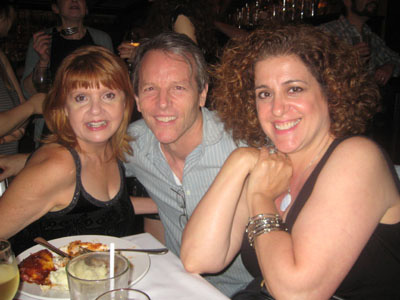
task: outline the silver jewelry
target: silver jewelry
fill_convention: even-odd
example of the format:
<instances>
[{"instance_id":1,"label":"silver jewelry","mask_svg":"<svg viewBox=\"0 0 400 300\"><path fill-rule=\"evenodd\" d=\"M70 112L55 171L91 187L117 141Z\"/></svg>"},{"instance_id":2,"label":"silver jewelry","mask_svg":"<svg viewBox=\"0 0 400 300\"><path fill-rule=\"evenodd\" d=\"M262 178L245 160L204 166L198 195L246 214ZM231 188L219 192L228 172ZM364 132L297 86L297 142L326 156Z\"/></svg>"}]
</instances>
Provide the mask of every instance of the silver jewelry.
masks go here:
<instances>
[{"instance_id":1,"label":"silver jewelry","mask_svg":"<svg viewBox=\"0 0 400 300\"><path fill-rule=\"evenodd\" d=\"M276 154L277 152L277 151L276 147L272 146L273 147L269 147L269 154Z\"/></svg>"},{"instance_id":2,"label":"silver jewelry","mask_svg":"<svg viewBox=\"0 0 400 300\"><path fill-rule=\"evenodd\" d=\"M262 234L267 233L274 231L286 231L288 230L285 224L279 214L259 214L251 218L250 217L246 229L246 233L248 234L248 238L250 246L254 247L254 238Z\"/></svg>"}]
</instances>

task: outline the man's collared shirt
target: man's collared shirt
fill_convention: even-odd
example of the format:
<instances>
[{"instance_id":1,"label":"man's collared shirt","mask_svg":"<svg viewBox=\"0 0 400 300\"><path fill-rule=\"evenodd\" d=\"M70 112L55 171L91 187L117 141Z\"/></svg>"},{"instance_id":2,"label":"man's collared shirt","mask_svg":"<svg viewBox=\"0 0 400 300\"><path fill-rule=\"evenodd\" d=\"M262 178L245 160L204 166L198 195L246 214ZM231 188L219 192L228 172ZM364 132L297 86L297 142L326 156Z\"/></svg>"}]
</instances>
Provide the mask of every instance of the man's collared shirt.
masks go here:
<instances>
[{"instance_id":1,"label":"man's collared shirt","mask_svg":"<svg viewBox=\"0 0 400 300\"><path fill-rule=\"evenodd\" d=\"M183 228L180 223L183 217L184 211L189 217L215 178L223 164L229 155L237 146L230 135L224 129L223 124L214 113L202 107L203 127L203 136L202 143L195 148L186 158L181 185L175 180L174 175L161 151L160 144L143 120L136 121L129 126L128 132L135 140L130 143L133 149L133 156L128 157L128 161L125 165L127 176L135 176L145 187L149 195L157 204L160 217L165 228L166 246L179 257ZM219 275L205 276L208 280L225 294L229 296L246 286L252 278L243 265L239 256L227 270Z\"/></svg>"}]
</instances>

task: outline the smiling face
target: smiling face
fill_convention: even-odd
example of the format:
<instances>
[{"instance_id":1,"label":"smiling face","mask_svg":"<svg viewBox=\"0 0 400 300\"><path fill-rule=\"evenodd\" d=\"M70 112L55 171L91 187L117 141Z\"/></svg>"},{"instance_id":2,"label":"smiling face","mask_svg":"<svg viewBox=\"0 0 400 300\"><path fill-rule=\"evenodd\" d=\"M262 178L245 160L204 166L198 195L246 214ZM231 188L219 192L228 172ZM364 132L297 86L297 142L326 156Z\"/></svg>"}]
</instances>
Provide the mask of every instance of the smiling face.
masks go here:
<instances>
[{"instance_id":1,"label":"smiling face","mask_svg":"<svg viewBox=\"0 0 400 300\"><path fill-rule=\"evenodd\" d=\"M80 147L84 149L87 145L106 144L115 133L119 127L123 119L125 104L125 96L122 91L108 88L100 84L99 88L85 88L81 87L73 90L68 94L65 107L65 112Z\"/></svg>"},{"instance_id":2,"label":"smiling face","mask_svg":"<svg viewBox=\"0 0 400 300\"><path fill-rule=\"evenodd\" d=\"M262 129L280 151L290 154L305 149L311 149L321 141L325 137L329 135L330 123L327 100L319 84L301 60L295 55L273 57L257 62L255 66L255 90L257 110L258 116Z\"/></svg>"},{"instance_id":3,"label":"smiling face","mask_svg":"<svg viewBox=\"0 0 400 300\"><path fill-rule=\"evenodd\" d=\"M138 109L141 113L147 125L162 145L181 144L186 144L202 135L202 117L200 109L205 103L207 92L207 86L200 94L195 78L195 70L192 71L188 63L181 57L177 55L157 50L151 50L143 58L139 74L139 86L136 101Z\"/></svg>"}]
</instances>

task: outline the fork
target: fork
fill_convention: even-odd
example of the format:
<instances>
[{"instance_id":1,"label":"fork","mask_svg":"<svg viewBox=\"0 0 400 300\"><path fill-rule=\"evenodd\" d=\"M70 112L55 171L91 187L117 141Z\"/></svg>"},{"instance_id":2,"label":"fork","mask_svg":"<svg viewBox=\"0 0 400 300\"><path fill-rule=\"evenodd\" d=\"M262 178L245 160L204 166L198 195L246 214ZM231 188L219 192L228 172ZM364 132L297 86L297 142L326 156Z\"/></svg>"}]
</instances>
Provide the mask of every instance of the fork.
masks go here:
<instances>
[{"instance_id":1,"label":"fork","mask_svg":"<svg viewBox=\"0 0 400 300\"><path fill-rule=\"evenodd\" d=\"M118 248L120 249L115 249L115 251L123 252L127 251L134 252L139 252L151 254L158 255L166 254L169 250L167 248L151 249L146 249L128 248ZM79 246L81 254L86 253L95 252L97 252L81 246ZM105 252L109 252L109 250L105 250Z\"/></svg>"}]
</instances>

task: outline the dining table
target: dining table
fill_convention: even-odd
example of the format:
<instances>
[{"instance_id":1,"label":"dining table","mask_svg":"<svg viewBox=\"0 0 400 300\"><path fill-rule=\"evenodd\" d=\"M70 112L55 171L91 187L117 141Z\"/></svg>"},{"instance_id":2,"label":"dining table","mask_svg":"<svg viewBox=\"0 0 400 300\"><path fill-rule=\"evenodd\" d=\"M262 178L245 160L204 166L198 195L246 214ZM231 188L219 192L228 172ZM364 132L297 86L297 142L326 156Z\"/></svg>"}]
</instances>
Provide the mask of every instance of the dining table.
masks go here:
<instances>
[{"instance_id":1,"label":"dining table","mask_svg":"<svg viewBox=\"0 0 400 300\"><path fill-rule=\"evenodd\" d=\"M190 273L185 270L181 261L175 254L170 251L162 255L150 255L150 268L142 279L131 286L131 288L138 289L145 292L153 300L208 300L225 300L229 298L222 293L200 275ZM166 247L149 233L137 234L121 238L132 242L141 248L159 248ZM38 300L18 292L13 300Z\"/></svg>"}]
</instances>

